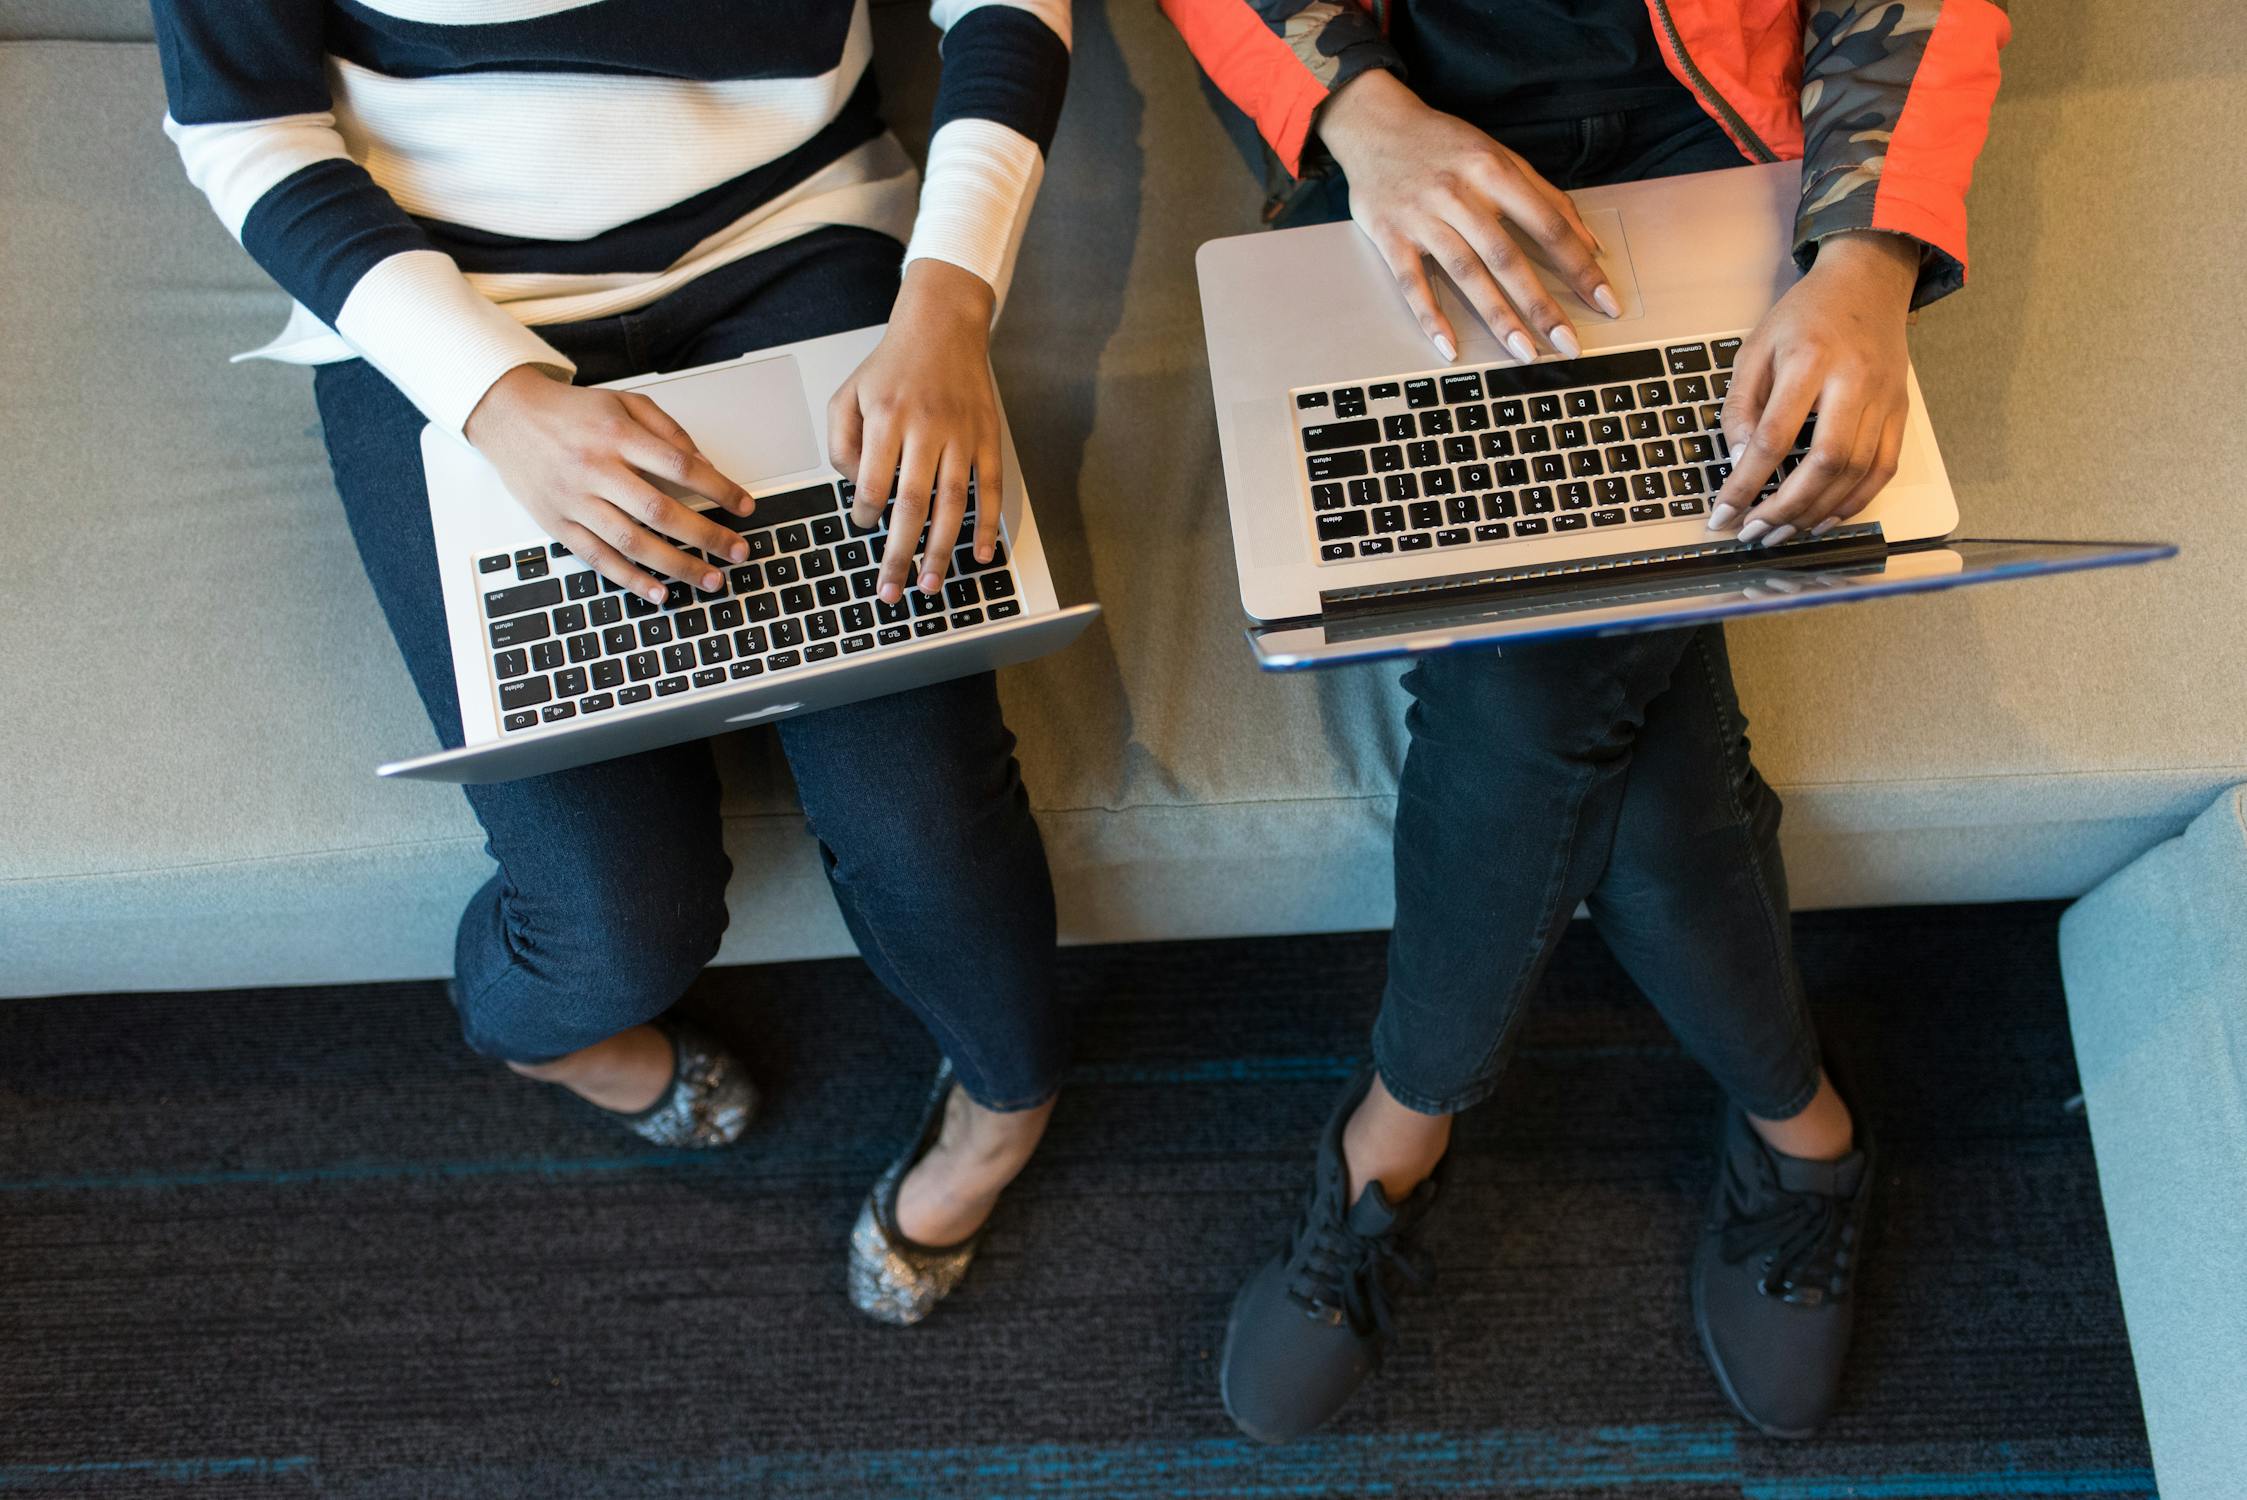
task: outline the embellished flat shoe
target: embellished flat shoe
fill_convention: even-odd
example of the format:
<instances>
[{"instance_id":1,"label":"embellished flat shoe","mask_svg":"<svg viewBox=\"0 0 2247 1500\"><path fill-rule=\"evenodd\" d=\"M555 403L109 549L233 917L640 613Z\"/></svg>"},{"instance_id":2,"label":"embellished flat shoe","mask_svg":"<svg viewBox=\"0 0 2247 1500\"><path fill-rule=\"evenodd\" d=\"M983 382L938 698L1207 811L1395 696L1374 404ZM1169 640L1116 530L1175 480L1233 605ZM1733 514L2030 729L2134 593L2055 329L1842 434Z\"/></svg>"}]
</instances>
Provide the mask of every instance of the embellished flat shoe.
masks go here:
<instances>
[{"instance_id":1,"label":"embellished flat shoe","mask_svg":"<svg viewBox=\"0 0 2247 1500\"><path fill-rule=\"evenodd\" d=\"M740 1060L697 1027L667 1017L651 1023L670 1042L675 1058L672 1085L650 1105L635 1113L603 1110L636 1135L656 1145L676 1148L705 1149L728 1145L740 1138L755 1114L759 1096Z\"/></svg>"},{"instance_id":2,"label":"embellished flat shoe","mask_svg":"<svg viewBox=\"0 0 2247 1500\"><path fill-rule=\"evenodd\" d=\"M961 1243L947 1247L927 1247L907 1237L897 1226L895 1208L901 1180L925 1154L940 1134L955 1076L948 1060L936 1072L917 1137L874 1184L851 1231L849 1252L849 1297L854 1306L877 1321L904 1327L921 1321L961 1282L984 1236L981 1229Z\"/></svg>"}]
</instances>

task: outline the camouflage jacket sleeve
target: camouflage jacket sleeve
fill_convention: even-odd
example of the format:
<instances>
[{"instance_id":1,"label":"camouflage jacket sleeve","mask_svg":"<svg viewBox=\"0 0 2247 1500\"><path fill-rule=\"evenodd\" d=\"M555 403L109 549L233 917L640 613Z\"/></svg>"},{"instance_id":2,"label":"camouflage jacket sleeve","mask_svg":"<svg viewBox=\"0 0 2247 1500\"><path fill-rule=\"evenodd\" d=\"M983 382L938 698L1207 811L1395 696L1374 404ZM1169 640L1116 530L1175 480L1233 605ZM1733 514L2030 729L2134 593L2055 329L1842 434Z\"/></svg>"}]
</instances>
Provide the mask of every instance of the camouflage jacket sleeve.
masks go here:
<instances>
[{"instance_id":1,"label":"camouflage jacket sleeve","mask_svg":"<svg viewBox=\"0 0 2247 1500\"><path fill-rule=\"evenodd\" d=\"M1986 133L1999 78L1998 54L2009 36L2009 18L1990 0L1810 0L1807 10L1801 106L1804 145L1803 195L1797 221L1796 258L1805 269L1814 261L1819 241L1838 232L1872 229L1908 235L1922 245L1922 269L1913 300L1915 308L1959 288L1967 274L1965 193Z\"/></svg>"},{"instance_id":2,"label":"camouflage jacket sleeve","mask_svg":"<svg viewBox=\"0 0 2247 1500\"><path fill-rule=\"evenodd\" d=\"M1387 69L1402 74L1402 63L1370 10L1352 0L1159 0L1162 7L1215 87L1247 116L1288 174L1300 174L1314 113L1331 92L1366 70Z\"/></svg>"}]
</instances>

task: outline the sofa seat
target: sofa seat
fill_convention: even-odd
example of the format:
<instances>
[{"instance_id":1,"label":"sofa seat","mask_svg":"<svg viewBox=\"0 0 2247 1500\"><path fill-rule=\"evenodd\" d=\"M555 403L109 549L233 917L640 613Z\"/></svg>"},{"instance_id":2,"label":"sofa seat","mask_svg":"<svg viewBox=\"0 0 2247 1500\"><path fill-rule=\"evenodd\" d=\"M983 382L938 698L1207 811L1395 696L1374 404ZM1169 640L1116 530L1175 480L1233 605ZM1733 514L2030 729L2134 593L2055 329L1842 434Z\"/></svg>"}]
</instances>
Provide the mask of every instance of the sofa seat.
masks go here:
<instances>
[{"instance_id":1,"label":"sofa seat","mask_svg":"<svg viewBox=\"0 0 2247 1500\"><path fill-rule=\"evenodd\" d=\"M162 135L158 62L131 10L12 0L1 12L0 108L0 646L0 995L346 981L446 973L459 906L491 868L465 804L450 787L377 782L373 765L435 745L361 574L328 480L305 372L226 360L278 327L285 303L210 216ZM2162 566L1749 624L1733 636L1760 763L1788 801L1786 836L1796 897L1806 906L2073 896L2179 829L2221 787L2247 778L2247 565L2237 494L2247 430L2230 418L2247 366L2240 284L2219 225L2247 220L2247 182L2171 151L2175 120L2237 113L2243 63L2197 46L2230 12L2197 0L2203 25L2144 26L2114 6L2021 31L1975 199L1975 285L1923 316L1914 351L1971 534L2168 538L2185 552ZM1254 228L1257 195L1204 101L1187 57L1151 5L1081 6L1071 95L996 356L1063 596L1105 604L1102 625L1072 648L1003 678L1073 941L1382 927L1390 919L1387 828L1403 742L1395 666L1263 677L1242 645L1191 262L1201 240ZM769 733L722 741L735 920L720 961L752 962L848 951ZM914 6L884 9L882 64L895 118L925 117L933 35ZM2193 233L2150 235L2182 201L2195 204ZM76 15L107 40L49 40Z\"/></svg>"}]
</instances>

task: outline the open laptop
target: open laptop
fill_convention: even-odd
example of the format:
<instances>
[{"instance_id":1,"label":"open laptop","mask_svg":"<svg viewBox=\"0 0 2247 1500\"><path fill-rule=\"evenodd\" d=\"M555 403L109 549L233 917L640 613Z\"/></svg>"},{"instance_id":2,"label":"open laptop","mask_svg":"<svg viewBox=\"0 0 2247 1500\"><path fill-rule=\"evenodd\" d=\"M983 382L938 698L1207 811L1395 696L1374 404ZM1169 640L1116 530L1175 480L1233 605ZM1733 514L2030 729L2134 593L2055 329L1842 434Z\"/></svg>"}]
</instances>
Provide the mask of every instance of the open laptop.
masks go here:
<instances>
[{"instance_id":1,"label":"open laptop","mask_svg":"<svg viewBox=\"0 0 2247 1500\"><path fill-rule=\"evenodd\" d=\"M646 395L680 423L717 469L752 493L753 514L739 518L668 485L667 490L748 539L747 563L711 559L726 576L709 594L673 580L662 608L611 584L542 533L482 456L456 437L425 428L422 445L464 736L463 747L380 766L379 775L487 783L541 774L1020 662L1068 643L1099 613L1096 604L1062 607L1056 596L1002 411L1001 543L991 564L978 563L971 550L974 510L992 497L974 495L942 593L884 605L873 592L890 516L869 533L849 521L850 486L826 463L826 401L881 338L875 326L744 355L716 365L611 383Z\"/></svg>"},{"instance_id":2,"label":"open laptop","mask_svg":"<svg viewBox=\"0 0 2247 1500\"><path fill-rule=\"evenodd\" d=\"M1240 587L1260 665L1277 670L1501 642L1642 629L2167 557L2174 547L2136 543L1947 542L1960 517L1914 376L1898 474L1865 511L1823 535L1765 548L1707 528L1710 499L1732 470L1718 419L1740 341L1797 276L1789 251L1800 165L1788 162L1583 190L1571 196L1605 251L1602 265L1623 309L1613 320L1546 274L1585 346L1581 358L1516 361L1440 273L1437 290L1461 343L1458 362L1439 367L1376 251L1351 222L1255 234L1205 243L1197 262ZM1772 484L1792 469L1814 433L1814 420Z\"/></svg>"}]
</instances>

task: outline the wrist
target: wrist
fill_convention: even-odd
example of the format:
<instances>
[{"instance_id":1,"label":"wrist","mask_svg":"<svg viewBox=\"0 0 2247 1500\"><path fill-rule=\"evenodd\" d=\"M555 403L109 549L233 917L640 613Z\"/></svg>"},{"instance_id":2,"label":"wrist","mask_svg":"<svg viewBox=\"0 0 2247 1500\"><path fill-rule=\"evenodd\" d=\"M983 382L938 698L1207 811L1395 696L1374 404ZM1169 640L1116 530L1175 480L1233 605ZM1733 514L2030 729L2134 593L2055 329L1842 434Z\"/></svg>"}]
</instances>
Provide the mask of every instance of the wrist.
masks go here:
<instances>
[{"instance_id":1,"label":"wrist","mask_svg":"<svg viewBox=\"0 0 2247 1500\"><path fill-rule=\"evenodd\" d=\"M1318 108L1312 127L1331 155L1348 171L1348 157L1359 144L1379 134L1394 130L1409 112L1423 106L1408 86L1388 69L1371 68L1340 85Z\"/></svg>"},{"instance_id":2,"label":"wrist","mask_svg":"<svg viewBox=\"0 0 2247 1500\"><path fill-rule=\"evenodd\" d=\"M890 319L891 323L949 324L976 331L986 338L996 314L996 292L990 284L966 268L932 257L921 257L907 264Z\"/></svg>"},{"instance_id":3,"label":"wrist","mask_svg":"<svg viewBox=\"0 0 2247 1500\"><path fill-rule=\"evenodd\" d=\"M1851 230L1830 235L1820 240L1812 272L1824 271L1874 285L1895 293L1906 305L1917 285L1922 259L1921 243L1905 235L1875 230Z\"/></svg>"},{"instance_id":4,"label":"wrist","mask_svg":"<svg viewBox=\"0 0 2247 1500\"><path fill-rule=\"evenodd\" d=\"M462 433L472 445L478 445L478 431L494 421L504 421L509 413L518 409L547 383L556 383L554 377L535 365L526 363L512 367L495 380L471 410L462 427Z\"/></svg>"}]
</instances>

